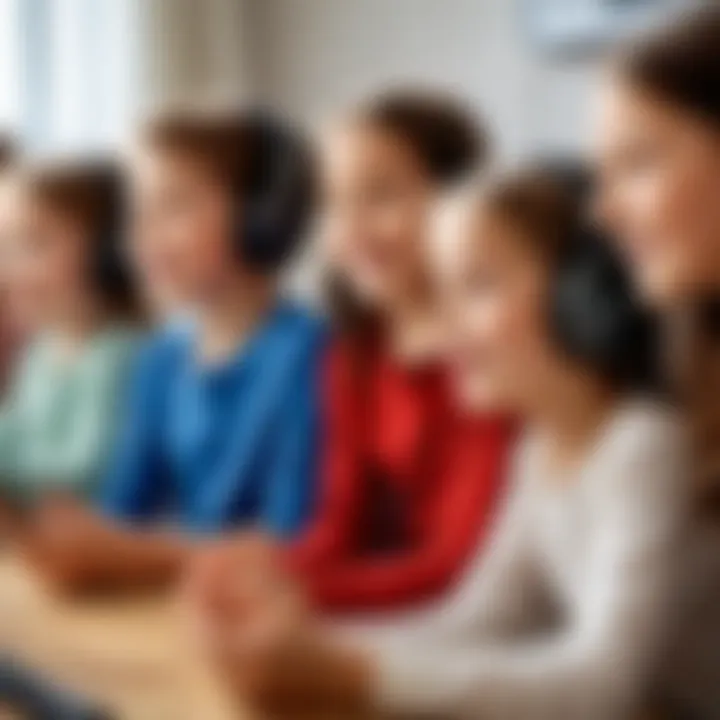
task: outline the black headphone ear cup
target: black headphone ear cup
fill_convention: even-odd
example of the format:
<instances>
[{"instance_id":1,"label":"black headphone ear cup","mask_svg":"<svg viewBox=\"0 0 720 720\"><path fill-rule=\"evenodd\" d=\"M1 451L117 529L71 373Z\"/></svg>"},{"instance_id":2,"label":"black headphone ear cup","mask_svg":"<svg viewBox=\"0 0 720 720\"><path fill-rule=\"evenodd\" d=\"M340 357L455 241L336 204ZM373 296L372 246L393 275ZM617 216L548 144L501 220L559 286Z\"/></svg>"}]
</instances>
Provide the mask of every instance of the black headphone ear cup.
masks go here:
<instances>
[{"instance_id":1,"label":"black headphone ear cup","mask_svg":"<svg viewBox=\"0 0 720 720\"><path fill-rule=\"evenodd\" d=\"M247 125L252 161L246 190L238 202L233 222L235 241L243 260L256 269L267 271L275 271L298 246L312 210L314 195L314 170L310 151L303 138L291 128L264 113L257 112L250 115Z\"/></svg>"},{"instance_id":2,"label":"black headphone ear cup","mask_svg":"<svg viewBox=\"0 0 720 720\"><path fill-rule=\"evenodd\" d=\"M561 263L555 278L551 301L551 322L554 335L567 355L596 369L607 378L621 382L634 382L639 379L652 385L657 376L654 366L659 354L657 328L652 319L639 305L633 295L632 286L621 263L602 240L589 240L585 238Z\"/></svg>"}]
</instances>

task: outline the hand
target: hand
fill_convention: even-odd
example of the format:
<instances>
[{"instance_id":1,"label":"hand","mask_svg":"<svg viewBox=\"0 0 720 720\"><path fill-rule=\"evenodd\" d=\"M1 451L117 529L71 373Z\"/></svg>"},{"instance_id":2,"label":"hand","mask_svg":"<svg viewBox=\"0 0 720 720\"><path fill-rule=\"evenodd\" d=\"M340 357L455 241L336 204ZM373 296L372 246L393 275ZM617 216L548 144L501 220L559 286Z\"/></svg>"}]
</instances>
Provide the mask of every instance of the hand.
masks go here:
<instances>
[{"instance_id":1,"label":"hand","mask_svg":"<svg viewBox=\"0 0 720 720\"><path fill-rule=\"evenodd\" d=\"M192 622L200 647L230 685L239 692L244 702L250 702L264 710L297 709L299 705L322 705L336 702L362 704L366 697L364 658L342 650L325 636L311 611L299 585L283 571L275 549L254 538L231 548L217 549L200 558L186 587ZM202 587L210 579L210 585Z\"/></svg>"},{"instance_id":2,"label":"hand","mask_svg":"<svg viewBox=\"0 0 720 720\"><path fill-rule=\"evenodd\" d=\"M243 585L248 577L262 578L268 581L279 574L280 560L280 553L276 542L264 534L246 532L239 535L210 544L197 551L187 570L184 585L184 594L190 605L202 610L203 614L219 615L224 613L237 615L245 592Z\"/></svg>"},{"instance_id":3,"label":"hand","mask_svg":"<svg viewBox=\"0 0 720 720\"><path fill-rule=\"evenodd\" d=\"M118 539L112 528L99 517L75 501L67 498L51 498L38 507L22 538L21 545L29 562L53 590L65 593L73 593L101 583L105 565L112 556Z\"/></svg>"},{"instance_id":4,"label":"hand","mask_svg":"<svg viewBox=\"0 0 720 720\"><path fill-rule=\"evenodd\" d=\"M201 647L221 673L242 695L245 700L252 699L258 704L290 694L306 644L311 645L311 619L303 595L295 583L283 572L275 544L263 536L245 536L206 549L193 563L185 587L185 593L197 638Z\"/></svg>"}]
</instances>

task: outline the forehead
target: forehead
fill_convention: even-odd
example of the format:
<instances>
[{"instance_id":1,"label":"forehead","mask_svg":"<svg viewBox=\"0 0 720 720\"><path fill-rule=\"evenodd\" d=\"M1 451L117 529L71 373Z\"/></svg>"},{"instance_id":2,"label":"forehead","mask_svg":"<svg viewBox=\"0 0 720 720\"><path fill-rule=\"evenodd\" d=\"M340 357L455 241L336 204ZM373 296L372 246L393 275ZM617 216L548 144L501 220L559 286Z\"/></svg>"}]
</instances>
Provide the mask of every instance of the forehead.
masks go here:
<instances>
[{"instance_id":1,"label":"forehead","mask_svg":"<svg viewBox=\"0 0 720 720\"><path fill-rule=\"evenodd\" d=\"M358 119L350 119L330 127L323 137L321 145L323 150L322 157L326 171L340 171L348 169L370 173L409 172L415 173L422 169L419 160L408 144L400 137L389 131Z\"/></svg>"},{"instance_id":2,"label":"forehead","mask_svg":"<svg viewBox=\"0 0 720 720\"><path fill-rule=\"evenodd\" d=\"M596 96L594 111L594 133L596 151L611 150L616 145L639 140L641 141L659 137L683 137L699 143L705 143L709 148L708 139L716 146L718 145L718 134L699 118L694 116L671 103L645 90L633 86L616 75L609 73L605 77L600 89Z\"/></svg>"},{"instance_id":3,"label":"forehead","mask_svg":"<svg viewBox=\"0 0 720 720\"><path fill-rule=\"evenodd\" d=\"M468 274L490 264L497 266L512 266L520 264L537 264L537 258L520 230L508 219L491 207L486 198L476 195L457 195L443 200L436 206L430 236L430 248L432 264L439 273L448 276Z\"/></svg>"}]
</instances>

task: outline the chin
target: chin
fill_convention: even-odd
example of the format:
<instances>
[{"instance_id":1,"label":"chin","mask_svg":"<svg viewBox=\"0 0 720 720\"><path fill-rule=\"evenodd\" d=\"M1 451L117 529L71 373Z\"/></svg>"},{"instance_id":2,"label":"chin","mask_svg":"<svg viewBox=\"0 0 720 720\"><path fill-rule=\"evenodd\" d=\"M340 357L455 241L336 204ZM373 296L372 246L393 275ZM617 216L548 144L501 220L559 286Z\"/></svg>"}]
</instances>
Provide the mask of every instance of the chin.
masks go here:
<instances>
[{"instance_id":1,"label":"chin","mask_svg":"<svg viewBox=\"0 0 720 720\"><path fill-rule=\"evenodd\" d=\"M460 381L456 387L456 394L459 405L468 412L477 414L500 411L504 410L505 403L503 401L501 396L485 381L478 382L466 381Z\"/></svg>"}]
</instances>

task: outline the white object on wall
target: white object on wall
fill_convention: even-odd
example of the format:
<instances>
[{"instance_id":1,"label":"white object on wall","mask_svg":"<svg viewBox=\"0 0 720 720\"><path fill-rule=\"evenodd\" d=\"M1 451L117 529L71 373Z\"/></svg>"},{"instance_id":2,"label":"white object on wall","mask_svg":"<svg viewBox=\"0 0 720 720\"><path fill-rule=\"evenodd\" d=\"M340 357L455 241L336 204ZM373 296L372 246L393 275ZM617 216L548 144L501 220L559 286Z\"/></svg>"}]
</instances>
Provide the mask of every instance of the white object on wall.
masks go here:
<instances>
[{"instance_id":1,"label":"white object on wall","mask_svg":"<svg viewBox=\"0 0 720 720\"><path fill-rule=\"evenodd\" d=\"M668 14L687 4L689 0L524 0L521 7L525 22L531 38L540 48L553 52L586 51L603 45L645 28L650 24L661 21Z\"/></svg>"}]
</instances>

